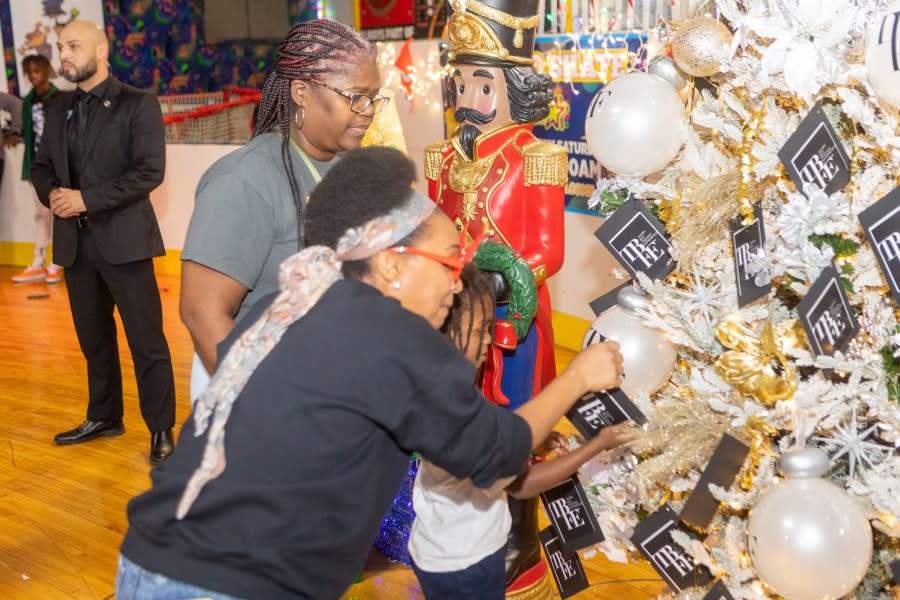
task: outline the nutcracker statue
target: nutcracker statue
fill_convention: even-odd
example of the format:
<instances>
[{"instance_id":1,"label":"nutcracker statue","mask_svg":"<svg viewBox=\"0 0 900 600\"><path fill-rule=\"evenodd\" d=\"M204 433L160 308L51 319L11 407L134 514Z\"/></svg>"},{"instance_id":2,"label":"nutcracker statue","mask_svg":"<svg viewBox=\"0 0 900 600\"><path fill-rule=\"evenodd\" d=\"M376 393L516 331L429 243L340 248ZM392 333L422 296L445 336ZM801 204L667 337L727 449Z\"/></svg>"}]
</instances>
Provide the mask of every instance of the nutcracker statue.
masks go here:
<instances>
[{"instance_id":1,"label":"nutcracker statue","mask_svg":"<svg viewBox=\"0 0 900 600\"><path fill-rule=\"evenodd\" d=\"M537 73L533 66L534 36L539 21L538 0L451 0L452 12L447 27L450 42L448 92L458 126L452 138L426 147L425 172L431 196L469 239L484 239L498 243L484 245L475 258L476 266L491 273L498 296L498 313L493 345L480 381L486 398L513 409L523 404L555 376L550 300L545 281L562 267L564 250L564 188L567 181L567 152L560 146L538 140L532 133L533 124L547 117L552 99L549 76ZM535 592L549 588L546 564L541 560L537 529L537 500L521 501L510 499L513 527L507 551L507 597L541 597Z\"/></svg>"}]
</instances>

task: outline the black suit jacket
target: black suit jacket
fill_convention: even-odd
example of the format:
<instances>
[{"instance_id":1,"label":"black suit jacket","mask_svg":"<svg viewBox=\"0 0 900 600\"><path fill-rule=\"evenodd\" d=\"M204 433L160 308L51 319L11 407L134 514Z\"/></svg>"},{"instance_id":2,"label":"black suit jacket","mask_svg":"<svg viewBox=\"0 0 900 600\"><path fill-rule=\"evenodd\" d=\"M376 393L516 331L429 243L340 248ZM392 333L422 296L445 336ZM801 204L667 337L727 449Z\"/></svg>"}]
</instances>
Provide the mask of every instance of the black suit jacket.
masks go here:
<instances>
[{"instance_id":1,"label":"black suit jacket","mask_svg":"<svg viewBox=\"0 0 900 600\"><path fill-rule=\"evenodd\" d=\"M80 189L86 206L92 234L103 259L112 264L121 264L163 255L165 251L157 220L148 196L165 178L165 139L160 106L156 97L111 78L104 97L93 99L80 177ZM67 155L67 126L78 94L68 93L47 105L45 127L41 143L31 171L31 178L41 202L49 208L49 194L55 187L71 188ZM54 216L53 241L53 261L63 267L72 266L77 253L77 224L74 218L61 219Z\"/></svg>"}]
</instances>

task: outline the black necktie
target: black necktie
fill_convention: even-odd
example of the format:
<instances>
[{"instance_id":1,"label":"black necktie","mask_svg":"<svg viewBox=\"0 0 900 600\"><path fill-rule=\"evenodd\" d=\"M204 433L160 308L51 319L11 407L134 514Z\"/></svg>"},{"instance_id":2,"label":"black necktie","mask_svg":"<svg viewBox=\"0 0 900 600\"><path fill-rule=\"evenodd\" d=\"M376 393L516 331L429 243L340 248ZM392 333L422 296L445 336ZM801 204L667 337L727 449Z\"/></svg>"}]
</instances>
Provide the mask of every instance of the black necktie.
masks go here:
<instances>
[{"instance_id":1,"label":"black necktie","mask_svg":"<svg viewBox=\"0 0 900 600\"><path fill-rule=\"evenodd\" d=\"M73 189L80 189L80 178L90 107L92 95L79 92L79 98L73 105L72 111L67 132L68 157L70 184Z\"/></svg>"}]
</instances>

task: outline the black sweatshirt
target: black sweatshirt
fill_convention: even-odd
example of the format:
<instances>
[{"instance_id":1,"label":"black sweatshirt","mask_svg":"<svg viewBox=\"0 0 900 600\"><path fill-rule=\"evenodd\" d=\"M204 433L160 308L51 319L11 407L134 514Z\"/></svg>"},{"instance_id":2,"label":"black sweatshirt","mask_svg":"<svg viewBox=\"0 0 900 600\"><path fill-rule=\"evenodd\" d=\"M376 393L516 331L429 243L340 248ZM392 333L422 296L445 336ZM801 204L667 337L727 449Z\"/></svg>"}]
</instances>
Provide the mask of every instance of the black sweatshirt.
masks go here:
<instances>
[{"instance_id":1,"label":"black sweatshirt","mask_svg":"<svg viewBox=\"0 0 900 600\"><path fill-rule=\"evenodd\" d=\"M152 471L153 489L133 499L127 508L130 527L122 546L122 554L145 569L215 591L249 599L313 598L320 600L340 597L358 573L381 522L407 471L409 454L412 450L459 478L470 477L477 486L487 487L499 478L519 474L529 456L532 438L527 423L515 414L487 402L473 384L474 369L449 341L424 320L362 282L341 279L306 316L290 327L268 357L262 362L235 403L225 432L226 470L207 484L182 522L175 519L175 509L187 481L199 463L207 436L195 437L192 418L183 427L175 454ZM270 302L262 300L220 347L219 356Z\"/></svg>"}]
</instances>

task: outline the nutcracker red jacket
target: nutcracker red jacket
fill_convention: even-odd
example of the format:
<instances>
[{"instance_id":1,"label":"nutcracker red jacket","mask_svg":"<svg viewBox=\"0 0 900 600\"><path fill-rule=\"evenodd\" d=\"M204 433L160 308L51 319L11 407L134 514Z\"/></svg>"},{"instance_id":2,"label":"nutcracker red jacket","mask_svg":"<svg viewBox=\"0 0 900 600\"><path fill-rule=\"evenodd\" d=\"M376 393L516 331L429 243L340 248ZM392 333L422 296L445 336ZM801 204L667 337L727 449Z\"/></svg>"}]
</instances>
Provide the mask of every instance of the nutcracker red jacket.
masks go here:
<instances>
[{"instance_id":1,"label":"nutcracker red jacket","mask_svg":"<svg viewBox=\"0 0 900 600\"><path fill-rule=\"evenodd\" d=\"M189 477L200 462L206 436L196 437L191 419L184 425L175 454L152 471L153 488L128 504L130 527L121 550L126 557L146 569L204 588L249 599L336 598L351 584L406 473L412 450L459 478L469 478L484 488L499 478L518 474L530 454L531 436L527 423L510 411L487 402L473 384L476 372L447 339L425 321L360 281L343 280L334 285L305 317L295 323L255 371L233 408L225 436L227 467L221 476L207 484L184 519L175 520L175 508ZM219 349L220 355L272 300L260 302Z\"/></svg>"}]
</instances>

